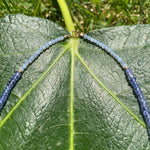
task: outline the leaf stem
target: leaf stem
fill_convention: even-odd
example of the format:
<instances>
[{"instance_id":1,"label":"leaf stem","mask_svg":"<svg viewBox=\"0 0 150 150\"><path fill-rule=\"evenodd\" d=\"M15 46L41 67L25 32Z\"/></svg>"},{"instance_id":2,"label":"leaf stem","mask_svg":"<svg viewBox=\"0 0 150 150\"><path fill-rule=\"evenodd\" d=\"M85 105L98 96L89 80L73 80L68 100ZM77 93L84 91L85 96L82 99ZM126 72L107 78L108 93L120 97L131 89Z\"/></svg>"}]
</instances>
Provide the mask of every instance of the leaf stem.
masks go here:
<instances>
[{"instance_id":1,"label":"leaf stem","mask_svg":"<svg viewBox=\"0 0 150 150\"><path fill-rule=\"evenodd\" d=\"M68 31L70 32L74 30L75 30L74 26L70 13L68 9L68 7L65 1L66 0L57 0L61 10L62 14L64 18L65 23Z\"/></svg>"}]
</instances>

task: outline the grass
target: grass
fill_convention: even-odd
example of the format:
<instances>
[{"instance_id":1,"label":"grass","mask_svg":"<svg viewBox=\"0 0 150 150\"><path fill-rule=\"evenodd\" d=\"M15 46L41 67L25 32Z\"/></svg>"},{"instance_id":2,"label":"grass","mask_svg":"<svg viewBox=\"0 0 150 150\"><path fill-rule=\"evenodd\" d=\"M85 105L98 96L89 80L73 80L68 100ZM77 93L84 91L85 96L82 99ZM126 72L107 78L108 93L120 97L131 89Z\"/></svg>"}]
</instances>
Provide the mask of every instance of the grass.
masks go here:
<instances>
[{"instance_id":1,"label":"grass","mask_svg":"<svg viewBox=\"0 0 150 150\"><path fill-rule=\"evenodd\" d=\"M117 26L125 25L142 24L146 24L150 23L150 1L148 0L118 0L120 1L114 0L90 0L92 1L86 0L66 0L67 3L74 22L75 28L78 29L83 32L87 32L94 29L106 27ZM56 0L25 0L27 1L19 0L0 0L0 17L2 17L6 14L16 14L16 13L29 15L30 16L35 16L49 19L59 24L64 27L65 27L65 25L60 9Z\"/></svg>"}]
</instances>

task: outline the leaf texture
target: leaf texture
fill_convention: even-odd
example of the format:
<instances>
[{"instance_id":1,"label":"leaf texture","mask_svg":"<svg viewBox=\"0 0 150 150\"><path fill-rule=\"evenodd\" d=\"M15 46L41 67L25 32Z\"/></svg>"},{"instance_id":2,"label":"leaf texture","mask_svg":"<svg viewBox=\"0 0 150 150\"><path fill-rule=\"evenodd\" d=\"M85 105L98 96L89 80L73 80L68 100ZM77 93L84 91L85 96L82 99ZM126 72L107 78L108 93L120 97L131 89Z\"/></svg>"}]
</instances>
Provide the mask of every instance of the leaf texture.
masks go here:
<instances>
[{"instance_id":1,"label":"leaf texture","mask_svg":"<svg viewBox=\"0 0 150 150\"><path fill-rule=\"evenodd\" d=\"M146 129L139 109L139 105L130 86L128 84L124 72L116 61L103 50L82 39L68 39L51 47L47 50L26 70L21 79L13 90L2 113L0 125L0 149L12 149L35 150L39 149L60 150L68 149L73 150L142 150L149 149L149 144ZM36 50L49 41L61 35L69 34L65 30L58 25L50 21L43 19L34 17L30 17L22 15L9 15L0 19L0 92L2 92L5 86L11 77ZM96 30L90 32L89 35L99 40L114 50L132 69L147 100L150 98L150 42L150 25L137 25L133 26L126 26Z\"/></svg>"}]
</instances>

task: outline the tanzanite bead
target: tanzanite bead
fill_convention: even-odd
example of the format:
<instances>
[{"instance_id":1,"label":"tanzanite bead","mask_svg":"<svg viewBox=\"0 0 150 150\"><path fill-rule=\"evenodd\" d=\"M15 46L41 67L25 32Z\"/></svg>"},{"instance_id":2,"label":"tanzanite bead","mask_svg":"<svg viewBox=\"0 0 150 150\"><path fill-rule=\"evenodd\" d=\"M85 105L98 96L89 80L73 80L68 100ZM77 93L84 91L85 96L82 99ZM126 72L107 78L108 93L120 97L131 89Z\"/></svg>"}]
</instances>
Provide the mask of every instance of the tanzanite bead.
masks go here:
<instances>
[{"instance_id":1,"label":"tanzanite bead","mask_svg":"<svg viewBox=\"0 0 150 150\"><path fill-rule=\"evenodd\" d=\"M137 97L139 101L140 106L143 116L148 127L148 131L149 141L150 139L150 113L148 105L145 98L144 97L142 92L140 88L138 82L137 84L136 78L135 78L131 69L127 67L127 64L125 64L121 57L120 57L111 49L99 41L98 41L95 39L85 34L80 36L84 38L84 39L89 41L95 44L103 49L113 57L125 70L125 72L129 82L131 85L133 89L135 94Z\"/></svg>"},{"instance_id":2,"label":"tanzanite bead","mask_svg":"<svg viewBox=\"0 0 150 150\"><path fill-rule=\"evenodd\" d=\"M0 112L1 112L8 98L11 91L21 77L22 73L18 71L16 71L16 72L13 77L12 77L7 85L2 93L0 97Z\"/></svg>"},{"instance_id":3,"label":"tanzanite bead","mask_svg":"<svg viewBox=\"0 0 150 150\"><path fill-rule=\"evenodd\" d=\"M25 68L26 70L28 66L32 63L33 63L34 60L45 50L51 46L55 44L60 41L63 41L64 40L64 36L61 36L57 38L50 41L44 45L32 55L29 59L29 60L26 61L22 68L20 68L20 71L24 72Z\"/></svg>"},{"instance_id":4,"label":"tanzanite bead","mask_svg":"<svg viewBox=\"0 0 150 150\"><path fill-rule=\"evenodd\" d=\"M87 35L85 33L83 36L84 39L87 39Z\"/></svg>"},{"instance_id":5,"label":"tanzanite bead","mask_svg":"<svg viewBox=\"0 0 150 150\"><path fill-rule=\"evenodd\" d=\"M134 92L137 97L139 101L141 110L145 121L148 127L148 134L150 140L150 113L148 105L145 98L144 97L142 92L140 88L138 83L137 83L136 79L133 74L132 70L130 68L126 68L128 69L125 69L126 77L127 75L128 80L133 88Z\"/></svg>"},{"instance_id":6,"label":"tanzanite bead","mask_svg":"<svg viewBox=\"0 0 150 150\"><path fill-rule=\"evenodd\" d=\"M127 64L125 64L123 60L121 59L123 58L121 58L111 49L99 41L93 38L92 37L85 34L83 36L84 39L89 41L97 45L103 49L108 53L111 55L113 56L111 57L114 57L117 62L121 64L120 65L124 68L127 68Z\"/></svg>"}]
</instances>

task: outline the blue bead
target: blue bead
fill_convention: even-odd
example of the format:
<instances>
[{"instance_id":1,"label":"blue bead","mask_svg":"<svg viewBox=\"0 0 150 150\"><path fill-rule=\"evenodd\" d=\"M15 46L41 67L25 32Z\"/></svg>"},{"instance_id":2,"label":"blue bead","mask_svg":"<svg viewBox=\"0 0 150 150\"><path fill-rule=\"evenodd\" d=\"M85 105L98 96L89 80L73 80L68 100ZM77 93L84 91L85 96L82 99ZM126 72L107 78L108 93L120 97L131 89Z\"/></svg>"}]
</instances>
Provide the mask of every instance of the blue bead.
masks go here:
<instances>
[{"instance_id":1,"label":"blue bead","mask_svg":"<svg viewBox=\"0 0 150 150\"><path fill-rule=\"evenodd\" d=\"M150 114L149 111L144 111L143 114L147 119Z\"/></svg>"},{"instance_id":2,"label":"blue bead","mask_svg":"<svg viewBox=\"0 0 150 150\"><path fill-rule=\"evenodd\" d=\"M96 45L97 40L95 39L93 41Z\"/></svg>"},{"instance_id":3,"label":"blue bead","mask_svg":"<svg viewBox=\"0 0 150 150\"><path fill-rule=\"evenodd\" d=\"M123 61L122 64L123 68L127 68L127 63L126 65Z\"/></svg>"},{"instance_id":4,"label":"blue bead","mask_svg":"<svg viewBox=\"0 0 150 150\"><path fill-rule=\"evenodd\" d=\"M43 51L43 47L42 47L36 52L41 53Z\"/></svg>"},{"instance_id":5,"label":"blue bead","mask_svg":"<svg viewBox=\"0 0 150 150\"><path fill-rule=\"evenodd\" d=\"M25 66L28 66L29 64L29 62L27 60L25 63Z\"/></svg>"},{"instance_id":6,"label":"blue bead","mask_svg":"<svg viewBox=\"0 0 150 150\"><path fill-rule=\"evenodd\" d=\"M49 48L49 43L46 44L47 48Z\"/></svg>"},{"instance_id":7,"label":"blue bead","mask_svg":"<svg viewBox=\"0 0 150 150\"><path fill-rule=\"evenodd\" d=\"M140 94L140 89L136 87L135 89L134 87L134 90L137 96L141 95Z\"/></svg>"},{"instance_id":8,"label":"blue bead","mask_svg":"<svg viewBox=\"0 0 150 150\"><path fill-rule=\"evenodd\" d=\"M88 36L86 37L88 41L89 39L89 42L91 38Z\"/></svg>"},{"instance_id":9,"label":"blue bead","mask_svg":"<svg viewBox=\"0 0 150 150\"><path fill-rule=\"evenodd\" d=\"M51 43L54 44L54 40L51 40Z\"/></svg>"},{"instance_id":10,"label":"blue bead","mask_svg":"<svg viewBox=\"0 0 150 150\"><path fill-rule=\"evenodd\" d=\"M64 40L64 36L61 36L60 39L63 40Z\"/></svg>"},{"instance_id":11,"label":"blue bead","mask_svg":"<svg viewBox=\"0 0 150 150\"><path fill-rule=\"evenodd\" d=\"M91 36L91 40L94 44L94 40Z\"/></svg>"},{"instance_id":12,"label":"blue bead","mask_svg":"<svg viewBox=\"0 0 150 150\"><path fill-rule=\"evenodd\" d=\"M46 49L46 46L44 44L42 47L42 50Z\"/></svg>"},{"instance_id":13,"label":"blue bead","mask_svg":"<svg viewBox=\"0 0 150 150\"><path fill-rule=\"evenodd\" d=\"M99 45L99 41L96 41L96 45Z\"/></svg>"},{"instance_id":14,"label":"blue bead","mask_svg":"<svg viewBox=\"0 0 150 150\"><path fill-rule=\"evenodd\" d=\"M36 59L38 57L38 53L37 52L34 54Z\"/></svg>"},{"instance_id":15,"label":"blue bead","mask_svg":"<svg viewBox=\"0 0 150 150\"><path fill-rule=\"evenodd\" d=\"M24 72L24 67L22 67L21 66L20 71Z\"/></svg>"},{"instance_id":16,"label":"blue bead","mask_svg":"<svg viewBox=\"0 0 150 150\"><path fill-rule=\"evenodd\" d=\"M138 101L142 101L141 102L145 100L144 96L143 95L142 90L141 92L141 96L140 94L138 98L140 100Z\"/></svg>"},{"instance_id":17,"label":"blue bead","mask_svg":"<svg viewBox=\"0 0 150 150\"><path fill-rule=\"evenodd\" d=\"M149 113L148 111L147 120L150 120L150 112Z\"/></svg>"},{"instance_id":18,"label":"blue bead","mask_svg":"<svg viewBox=\"0 0 150 150\"><path fill-rule=\"evenodd\" d=\"M147 119L146 122L149 129L150 127L150 119Z\"/></svg>"},{"instance_id":19,"label":"blue bead","mask_svg":"<svg viewBox=\"0 0 150 150\"><path fill-rule=\"evenodd\" d=\"M122 58L118 57L118 62L121 62L122 60Z\"/></svg>"},{"instance_id":20,"label":"blue bead","mask_svg":"<svg viewBox=\"0 0 150 150\"><path fill-rule=\"evenodd\" d=\"M92 38L89 36L86 37L88 41L89 40Z\"/></svg>"},{"instance_id":21,"label":"blue bead","mask_svg":"<svg viewBox=\"0 0 150 150\"><path fill-rule=\"evenodd\" d=\"M149 109L148 105L146 101L143 102L139 104L141 104L141 110L144 111L149 111Z\"/></svg>"},{"instance_id":22,"label":"blue bead","mask_svg":"<svg viewBox=\"0 0 150 150\"><path fill-rule=\"evenodd\" d=\"M60 38L59 37L55 39L56 42L60 41Z\"/></svg>"},{"instance_id":23,"label":"blue bead","mask_svg":"<svg viewBox=\"0 0 150 150\"><path fill-rule=\"evenodd\" d=\"M61 42L61 37L58 37L56 40L59 42L60 40Z\"/></svg>"},{"instance_id":24,"label":"blue bead","mask_svg":"<svg viewBox=\"0 0 150 150\"><path fill-rule=\"evenodd\" d=\"M107 52L111 54L111 51L113 51L109 48L107 48Z\"/></svg>"},{"instance_id":25,"label":"blue bead","mask_svg":"<svg viewBox=\"0 0 150 150\"><path fill-rule=\"evenodd\" d=\"M137 96L140 103L141 110L143 114L144 120L145 118L146 123L149 128L148 132L149 130L150 132L150 114L148 105L145 98L144 97L142 92L137 81L136 80L136 79L133 74L132 70L130 68L126 68L128 69L125 69L125 72L130 83L133 88L136 95ZM150 138L150 134L149 132L149 136Z\"/></svg>"},{"instance_id":26,"label":"blue bead","mask_svg":"<svg viewBox=\"0 0 150 150\"><path fill-rule=\"evenodd\" d=\"M87 35L85 33L83 37L85 39L87 39Z\"/></svg>"},{"instance_id":27,"label":"blue bead","mask_svg":"<svg viewBox=\"0 0 150 150\"><path fill-rule=\"evenodd\" d=\"M52 42L51 41L48 42L49 44L50 47L52 44Z\"/></svg>"},{"instance_id":28,"label":"blue bead","mask_svg":"<svg viewBox=\"0 0 150 150\"><path fill-rule=\"evenodd\" d=\"M103 49L105 50L117 60L115 61L118 61L123 68L126 68L127 67L127 63L126 65L123 60L122 61L122 57L121 59L115 52L112 51L114 50L112 50L108 47L99 41L85 34L84 34L83 38L88 40L97 45Z\"/></svg>"},{"instance_id":29,"label":"blue bead","mask_svg":"<svg viewBox=\"0 0 150 150\"><path fill-rule=\"evenodd\" d=\"M32 63L35 58L33 57L35 56L31 56L29 60L29 63Z\"/></svg>"},{"instance_id":30,"label":"blue bead","mask_svg":"<svg viewBox=\"0 0 150 150\"><path fill-rule=\"evenodd\" d=\"M30 64L38 57L41 53L52 45L62 40L64 40L64 37L62 36L59 37L50 41L44 45L38 50L33 54L34 55L30 57L28 61L26 61L22 68L20 69L23 73L24 71L29 65Z\"/></svg>"},{"instance_id":31,"label":"blue bead","mask_svg":"<svg viewBox=\"0 0 150 150\"><path fill-rule=\"evenodd\" d=\"M20 78L22 74L21 73L17 71L14 75L10 80L9 82L2 93L0 97L0 111L1 111L7 100L12 89Z\"/></svg>"},{"instance_id":32,"label":"blue bead","mask_svg":"<svg viewBox=\"0 0 150 150\"><path fill-rule=\"evenodd\" d=\"M105 45L102 43L100 44L102 49L105 49Z\"/></svg>"},{"instance_id":33,"label":"blue bead","mask_svg":"<svg viewBox=\"0 0 150 150\"><path fill-rule=\"evenodd\" d=\"M10 89L8 85L7 87L6 85L5 90L9 90Z\"/></svg>"},{"instance_id":34,"label":"blue bead","mask_svg":"<svg viewBox=\"0 0 150 150\"><path fill-rule=\"evenodd\" d=\"M143 115L146 121L147 126L150 128L150 115L149 111L145 111L144 110Z\"/></svg>"},{"instance_id":35,"label":"blue bead","mask_svg":"<svg viewBox=\"0 0 150 150\"><path fill-rule=\"evenodd\" d=\"M143 95L142 93L138 98L141 103L145 102L146 100Z\"/></svg>"}]
</instances>

